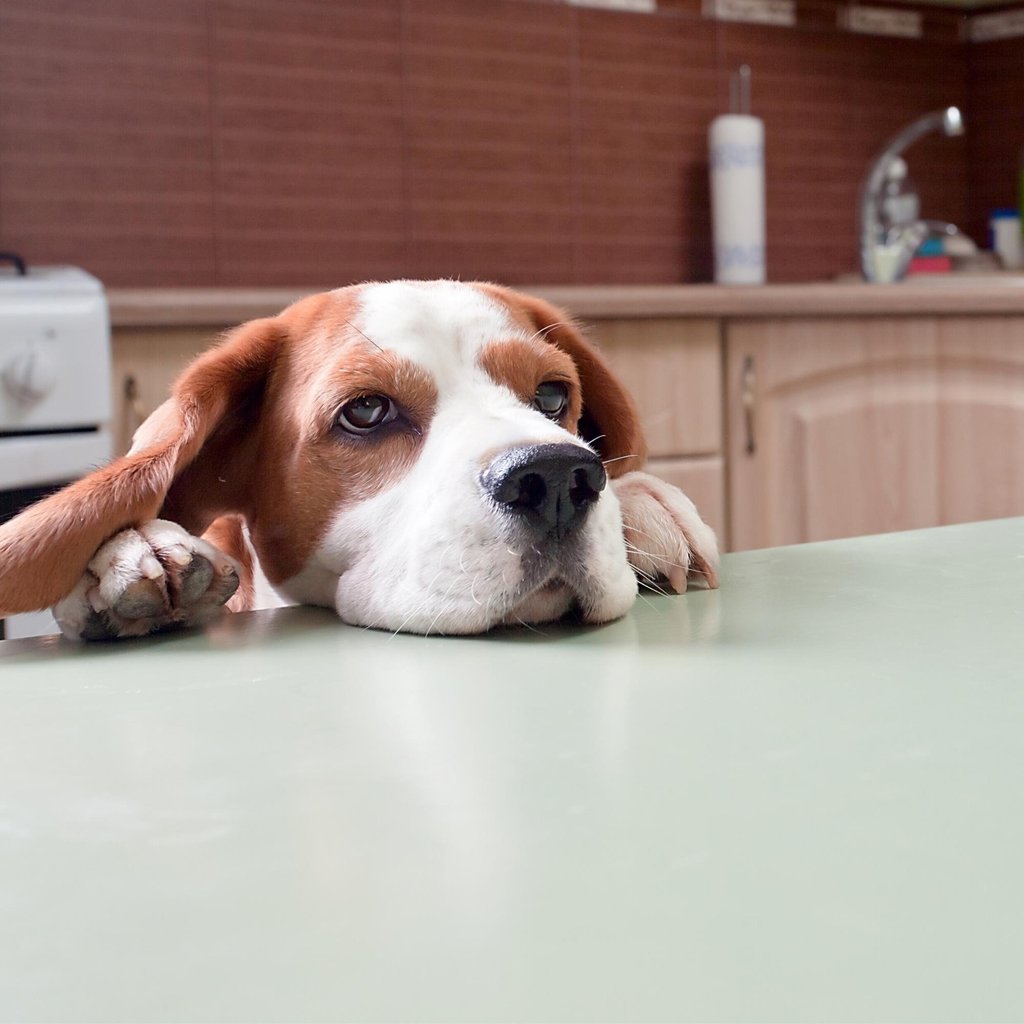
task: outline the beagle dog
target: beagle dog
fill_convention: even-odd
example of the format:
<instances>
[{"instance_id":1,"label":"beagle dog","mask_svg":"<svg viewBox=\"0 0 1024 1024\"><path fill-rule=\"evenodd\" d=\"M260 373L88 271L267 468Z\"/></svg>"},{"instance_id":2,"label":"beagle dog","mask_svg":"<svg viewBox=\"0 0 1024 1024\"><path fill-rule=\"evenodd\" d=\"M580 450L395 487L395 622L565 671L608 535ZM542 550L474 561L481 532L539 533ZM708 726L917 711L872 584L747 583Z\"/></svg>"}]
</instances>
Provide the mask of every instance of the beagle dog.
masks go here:
<instances>
[{"instance_id":1,"label":"beagle dog","mask_svg":"<svg viewBox=\"0 0 1024 1024\"><path fill-rule=\"evenodd\" d=\"M634 404L602 358L562 311L535 297L485 283L395 281L352 286L303 298L278 316L246 323L190 365L172 388L172 396L143 423L128 454L27 509L0 529L0 615L51 607L66 637L106 640L207 623L223 610L254 607L254 580L259 572L289 601L332 607L347 624L426 634L472 634L499 626L554 621L574 609L584 623L603 623L625 615L637 596L637 577L683 591L689 577L717 587L718 550L714 534L680 490L640 471L646 451Z\"/></svg>"}]
</instances>

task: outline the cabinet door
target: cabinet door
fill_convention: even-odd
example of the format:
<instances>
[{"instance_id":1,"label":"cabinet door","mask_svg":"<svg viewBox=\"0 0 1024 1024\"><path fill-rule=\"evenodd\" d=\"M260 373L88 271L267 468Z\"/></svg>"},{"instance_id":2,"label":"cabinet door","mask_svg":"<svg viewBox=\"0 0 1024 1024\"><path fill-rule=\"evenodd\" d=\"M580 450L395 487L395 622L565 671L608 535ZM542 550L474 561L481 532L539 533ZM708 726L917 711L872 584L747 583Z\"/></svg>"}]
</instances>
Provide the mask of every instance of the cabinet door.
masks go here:
<instances>
[{"instance_id":1,"label":"cabinet door","mask_svg":"<svg viewBox=\"0 0 1024 1024\"><path fill-rule=\"evenodd\" d=\"M723 550L729 548L725 510L725 476L722 456L709 456L693 458L652 458L644 468L648 472L679 488L694 502L701 516L713 529Z\"/></svg>"},{"instance_id":2,"label":"cabinet door","mask_svg":"<svg viewBox=\"0 0 1024 1024\"><path fill-rule=\"evenodd\" d=\"M942 523L950 523L1024 515L1024 317L989 317L985 318L942 318L938 323L941 378L939 508Z\"/></svg>"},{"instance_id":3,"label":"cabinet door","mask_svg":"<svg viewBox=\"0 0 1024 1024\"><path fill-rule=\"evenodd\" d=\"M651 457L720 454L722 443L722 361L719 322L711 320L690 320L674 318L651 318L647 319L605 320L586 325L586 334L595 341L635 400L641 416Z\"/></svg>"},{"instance_id":4,"label":"cabinet door","mask_svg":"<svg viewBox=\"0 0 1024 1024\"><path fill-rule=\"evenodd\" d=\"M984 318L870 318L831 320L750 321L729 325L727 342L731 536L734 550L922 527L1024 513L1024 317Z\"/></svg>"},{"instance_id":5,"label":"cabinet door","mask_svg":"<svg viewBox=\"0 0 1024 1024\"><path fill-rule=\"evenodd\" d=\"M215 328L193 327L175 328L147 327L143 328L117 328L113 335L113 419L112 426L116 454L122 454L130 447L132 436L142 421L156 408L168 398L172 383L193 358L212 344L218 334Z\"/></svg>"}]
</instances>

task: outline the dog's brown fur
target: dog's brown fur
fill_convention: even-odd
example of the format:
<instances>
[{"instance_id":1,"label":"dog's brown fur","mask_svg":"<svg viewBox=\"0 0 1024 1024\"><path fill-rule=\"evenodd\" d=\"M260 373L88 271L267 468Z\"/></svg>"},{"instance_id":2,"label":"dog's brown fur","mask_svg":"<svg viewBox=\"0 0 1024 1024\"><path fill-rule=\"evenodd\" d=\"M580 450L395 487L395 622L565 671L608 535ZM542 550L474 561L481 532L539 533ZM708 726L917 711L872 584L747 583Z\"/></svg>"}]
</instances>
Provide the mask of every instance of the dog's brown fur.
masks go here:
<instances>
[{"instance_id":1,"label":"dog's brown fur","mask_svg":"<svg viewBox=\"0 0 1024 1024\"><path fill-rule=\"evenodd\" d=\"M119 531L159 518L170 519L251 567L240 523L246 523L260 562L271 582L279 582L298 572L342 503L364 497L400 476L417 457L416 434L397 434L390 446L361 456L334 444L328 434L334 412L348 397L372 392L399 393L404 406L427 427L436 400L430 380L416 367L378 350L352 326L359 286L302 299L278 316L246 323L188 367L172 389L172 395L140 428L130 453L24 511L0 530L0 616L52 606L73 590L99 546ZM642 465L646 449L634 405L602 357L585 340L562 311L541 300L493 285L477 287L506 306L514 318L558 352L535 351L530 376L553 369L571 385L571 404L565 425L596 445L614 478ZM497 348L486 369L520 392L528 387ZM238 606L251 594L251 581L243 580Z\"/></svg>"}]
</instances>

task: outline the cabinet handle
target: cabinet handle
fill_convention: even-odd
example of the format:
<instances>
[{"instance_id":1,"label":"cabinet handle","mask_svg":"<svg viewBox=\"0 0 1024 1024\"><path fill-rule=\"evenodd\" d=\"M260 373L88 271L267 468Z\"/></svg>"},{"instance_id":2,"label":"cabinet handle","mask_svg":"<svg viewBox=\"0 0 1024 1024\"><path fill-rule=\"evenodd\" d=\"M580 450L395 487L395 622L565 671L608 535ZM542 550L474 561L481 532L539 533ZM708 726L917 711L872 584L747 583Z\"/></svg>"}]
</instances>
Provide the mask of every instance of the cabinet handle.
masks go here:
<instances>
[{"instance_id":1,"label":"cabinet handle","mask_svg":"<svg viewBox=\"0 0 1024 1024\"><path fill-rule=\"evenodd\" d=\"M146 419L147 415L140 396L137 381L134 375L128 375L124 382L124 397L128 411L129 429L132 435Z\"/></svg>"},{"instance_id":2,"label":"cabinet handle","mask_svg":"<svg viewBox=\"0 0 1024 1024\"><path fill-rule=\"evenodd\" d=\"M756 382L753 357L748 355L744 359L741 378L741 402L743 411L745 427L745 450L748 455L753 455L756 449L755 438L755 386Z\"/></svg>"}]
</instances>

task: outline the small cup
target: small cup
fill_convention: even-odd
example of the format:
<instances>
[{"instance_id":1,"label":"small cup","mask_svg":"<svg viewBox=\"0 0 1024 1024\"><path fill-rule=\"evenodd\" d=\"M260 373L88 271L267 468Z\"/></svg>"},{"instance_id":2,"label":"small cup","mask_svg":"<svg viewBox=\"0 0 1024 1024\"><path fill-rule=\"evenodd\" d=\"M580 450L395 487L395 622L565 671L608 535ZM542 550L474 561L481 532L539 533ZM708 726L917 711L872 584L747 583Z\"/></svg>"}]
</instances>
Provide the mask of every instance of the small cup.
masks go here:
<instances>
[{"instance_id":1,"label":"small cup","mask_svg":"<svg viewBox=\"0 0 1024 1024\"><path fill-rule=\"evenodd\" d=\"M997 255L1004 269L1018 269L1024 266L1024 247L1022 243L1021 220L1016 210L995 210L989 220L993 250Z\"/></svg>"}]
</instances>

